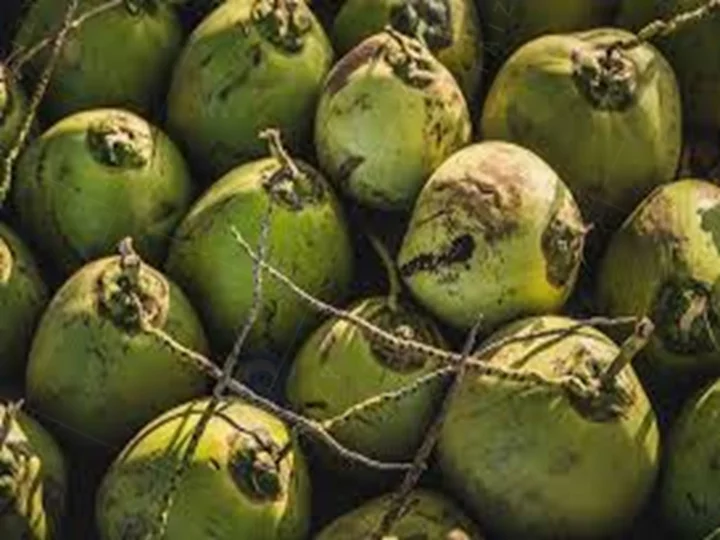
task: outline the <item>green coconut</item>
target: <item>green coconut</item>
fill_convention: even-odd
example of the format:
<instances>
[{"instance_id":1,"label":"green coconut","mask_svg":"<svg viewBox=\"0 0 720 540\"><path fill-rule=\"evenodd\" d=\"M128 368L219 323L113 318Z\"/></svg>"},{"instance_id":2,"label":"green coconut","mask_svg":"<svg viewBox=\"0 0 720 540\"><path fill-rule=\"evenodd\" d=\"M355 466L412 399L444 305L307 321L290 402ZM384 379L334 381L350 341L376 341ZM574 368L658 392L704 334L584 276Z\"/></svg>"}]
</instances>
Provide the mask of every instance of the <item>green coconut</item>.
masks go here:
<instances>
[{"instance_id":1,"label":"green coconut","mask_svg":"<svg viewBox=\"0 0 720 540\"><path fill-rule=\"evenodd\" d=\"M294 409L305 416L321 421L340 415L349 409L379 394L400 390L441 367L435 360L412 352L392 350L360 328L345 320L332 318L322 324L304 343L295 358L287 380L286 393L288 400ZM434 416L445 380L438 379L433 383L424 385L417 391L400 400L394 400L368 410L333 429L332 434L344 445L366 456L383 461L410 461L423 439L427 427ZM372 297L354 302L348 309L350 313L398 336L441 347L445 343L434 323L407 302L392 303L387 297Z\"/></svg>"},{"instance_id":2,"label":"green coconut","mask_svg":"<svg viewBox=\"0 0 720 540\"><path fill-rule=\"evenodd\" d=\"M715 340L720 327L720 188L704 180L685 178L659 188L649 195L614 235L610 242L600 268L597 292L598 307L608 315L648 315L658 327L644 354L655 370L672 373L674 377L683 374L700 373L720 375L720 351Z\"/></svg>"},{"instance_id":3,"label":"green coconut","mask_svg":"<svg viewBox=\"0 0 720 540\"><path fill-rule=\"evenodd\" d=\"M27 400L33 408L54 419L62 426L68 439L76 443L112 445L123 444L143 425L168 408L198 396L207 391L208 381L203 370L185 355L149 330L160 331L185 347L207 355L208 345L198 317L182 291L161 273L140 261L134 253L124 253L120 256L106 257L89 263L76 272L56 293L42 317L32 343L26 376Z\"/></svg>"},{"instance_id":4,"label":"green coconut","mask_svg":"<svg viewBox=\"0 0 720 540\"><path fill-rule=\"evenodd\" d=\"M296 439L279 419L263 411L236 400L221 400L211 411L196 446L185 463L185 472L178 477L178 470L188 453L188 445L203 415L212 404L207 400L195 401L170 410L145 427L125 448L112 465L100 486L97 499L97 521L101 540L118 540L144 538L155 529L164 510L168 509L164 540L195 540L202 538L229 540L248 538L255 540L304 540L308 532L310 516L310 481L304 457ZM165 505L170 486L175 488L169 507Z\"/></svg>"},{"instance_id":5,"label":"green coconut","mask_svg":"<svg viewBox=\"0 0 720 540\"><path fill-rule=\"evenodd\" d=\"M168 97L168 130L183 142L196 167L210 176L208 183L238 165L264 156L265 146L257 137L258 131L272 126L281 129L288 147L294 154L307 149L307 141L311 140L314 112L323 81L333 62L334 54L326 34L304 1L282 0L234 0L220 5L195 29L176 64Z\"/></svg>"},{"instance_id":6,"label":"green coconut","mask_svg":"<svg viewBox=\"0 0 720 540\"><path fill-rule=\"evenodd\" d=\"M26 363L27 354L36 324L46 306L49 299L49 290L37 265L35 258L23 240L4 224L0 223L0 376L15 375L21 373Z\"/></svg>"},{"instance_id":7,"label":"green coconut","mask_svg":"<svg viewBox=\"0 0 720 540\"><path fill-rule=\"evenodd\" d=\"M0 62L0 159L11 148L21 128L25 115L27 114L28 104L24 91L20 86L11 71Z\"/></svg>"},{"instance_id":8,"label":"green coconut","mask_svg":"<svg viewBox=\"0 0 720 540\"><path fill-rule=\"evenodd\" d=\"M315 126L315 143L320 166L347 195L364 205L381 210L409 210L427 178L448 156L470 142L471 126L467 104L460 89L449 71L418 41L390 29L365 39L337 63L326 80L318 107Z\"/></svg>"},{"instance_id":9,"label":"green coconut","mask_svg":"<svg viewBox=\"0 0 720 540\"><path fill-rule=\"evenodd\" d=\"M517 372L534 372L539 375L528 380L470 371L452 401L437 446L438 465L446 482L488 531L502 538L548 538L599 539L619 537L635 519L650 494L658 471L659 437L655 414L631 365L622 364L618 374L605 383L609 366L616 367L620 349L607 335L565 317L543 316L515 321L490 338L499 348L482 356L481 363ZM538 383L541 377L551 382L572 377L573 387ZM516 339L501 346L499 340ZM532 335L553 330L556 334ZM593 391L580 394L578 387Z\"/></svg>"},{"instance_id":10,"label":"green coconut","mask_svg":"<svg viewBox=\"0 0 720 540\"><path fill-rule=\"evenodd\" d=\"M55 540L60 538L61 525L65 510L67 490L67 474L65 460L56 442L41 424L17 408L17 404L3 400L0 404L0 421L2 432L0 443L0 500L2 504L2 514L0 518L0 536L5 540Z\"/></svg>"},{"instance_id":11,"label":"green coconut","mask_svg":"<svg viewBox=\"0 0 720 540\"><path fill-rule=\"evenodd\" d=\"M546 34L577 31L598 27L610 22L617 0L477 0L484 32L487 54L497 63L502 62L519 47L531 40Z\"/></svg>"},{"instance_id":12,"label":"green coconut","mask_svg":"<svg viewBox=\"0 0 720 540\"><path fill-rule=\"evenodd\" d=\"M138 252L152 264L159 266L165 257L170 235L190 207L195 190L186 162L173 142L160 129L131 112L117 109L95 109L74 114L58 122L30 144L20 157L12 192L12 201L21 226L31 239L63 275L67 276L89 261L107 255L126 235L134 238Z\"/></svg>"},{"instance_id":13,"label":"green coconut","mask_svg":"<svg viewBox=\"0 0 720 540\"><path fill-rule=\"evenodd\" d=\"M654 41L669 61L677 75L682 95L686 122L691 125L709 127L720 131L720 104L717 97L720 93L720 41L717 37L720 33L720 13L717 13L705 20L694 23L666 37L660 38ZM698 8L708 3L707 0L620 0L621 4L616 21L616 25L638 31L655 19L669 19L681 13Z\"/></svg>"},{"instance_id":14,"label":"green coconut","mask_svg":"<svg viewBox=\"0 0 720 540\"><path fill-rule=\"evenodd\" d=\"M483 43L475 0L346 0L334 21L331 37L339 53L344 55L365 39L383 30L389 25L406 34L423 40L438 59L455 77L469 102L475 99L479 89L483 67Z\"/></svg>"},{"instance_id":15,"label":"green coconut","mask_svg":"<svg viewBox=\"0 0 720 540\"><path fill-rule=\"evenodd\" d=\"M678 538L704 538L714 531L720 524L720 438L716 429L717 419L720 414L720 381L716 380L707 385L686 402L680 415L671 429L665 451L665 460L660 488L662 514Z\"/></svg>"},{"instance_id":16,"label":"green coconut","mask_svg":"<svg viewBox=\"0 0 720 540\"><path fill-rule=\"evenodd\" d=\"M452 156L436 170L419 195L398 256L400 275L416 299L445 323L468 330L482 317L482 328L489 329L520 316L556 311L564 305L576 282L587 229L571 193L552 168L534 153L515 144L498 141L486 141L463 149Z\"/></svg>"},{"instance_id":17,"label":"green coconut","mask_svg":"<svg viewBox=\"0 0 720 540\"><path fill-rule=\"evenodd\" d=\"M442 494L425 489L415 489L408 497L407 509L396 522L389 532L392 538L404 540L418 539L437 540L482 540L482 536L473 522L452 501ZM313 540L367 540L381 521L394 495L390 494L370 500L358 508L338 518L321 531Z\"/></svg>"},{"instance_id":18,"label":"green coconut","mask_svg":"<svg viewBox=\"0 0 720 540\"><path fill-rule=\"evenodd\" d=\"M183 38L182 27L173 7L163 0L125 0L112 9L105 9L89 18L70 33L61 51L58 63L43 102L42 110L46 120L55 121L82 110L105 107L125 108L144 115L155 111L164 92L174 62L181 49ZM32 4L24 18L16 36L14 46L16 50L28 50L57 32L62 24L69 2L56 0L32 0ZM38 80L49 59L51 47L46 47L23 68L32 82ZM80 0L76 15L81 16L106 4L107 0Z\"/></svg>"},{"instance_id":19,"label":"green coconut","mask_svg":"<svg viewBox=\"0 0 720 540\"><path fill-rule=\"evenodd\" d=\"M646 44L630 50L609 53L608 44L628 39L634 36L623 30L603 28L574 34L544 36L524 45L506 62L494 81L484 106L479 126L483 137L514 142L534 151L557 171L573 192L586 218L603 230L616 227L653 188L674 178L679 161L682 143L681 102L676 80L670 65L654 47Z\"/></svg>"},{"instance_id":20,"label":"green coconut","mask_svg":"<svg viewBox=\"0 0 720 540\"><path fill-rule=\"evenodd\" d=\"M270 139L271 156L236 167L221 178L198 200L175 232L165 270L188 294L198 309L221 354L228 352L253 308L253 258L238 242L237 232L258 252L265 218L269 212L266 261L290 277L294 283L317 298L332 303L342 302L351 284L354 255L343 209L328 183L318 171L301 161L293 161L284 150L277 132L263 134ZM267 278L263 282L258 314L245 343L244 352L285 354L296 340L300 340L319 322L319 316L306 302L275 279Z\"/></svg>"}]
</instances>

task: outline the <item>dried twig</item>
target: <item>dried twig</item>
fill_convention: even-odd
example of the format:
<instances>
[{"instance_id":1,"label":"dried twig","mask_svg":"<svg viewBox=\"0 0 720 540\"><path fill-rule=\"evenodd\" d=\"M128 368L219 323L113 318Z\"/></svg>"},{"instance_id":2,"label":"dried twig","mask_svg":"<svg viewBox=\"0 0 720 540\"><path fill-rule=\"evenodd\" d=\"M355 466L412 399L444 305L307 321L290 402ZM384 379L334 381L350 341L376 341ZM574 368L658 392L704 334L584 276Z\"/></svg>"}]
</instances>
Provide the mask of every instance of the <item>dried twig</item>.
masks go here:
<instances>
[{"instance_id":1,"label":"dried twig","mask_svg":"<svg viewBox=\"0 0 720 540\"><path fill-rule=\"evenodd\" d=\"M268 244L268 239L270 228L270 220L273 206L271 199L266 213L261 222L261 231L258 243L259 259L253 262L252 272L253 284L253 296L250 310L241 330L227 357L222 370L222 375L216 382L213 393L207 405L200 417L187 446L178 464L164 496L159 519L148 539L161 538L165 533L172 505L181 480L185 475L207 426L211 420L222 399L224 393L232 378L247 338L255 322L262 303L262 275L263 269L259 261L265 260Z\"/></svg>"},{"instance_id":2,"label":"dried twig","mask_svg":"<svg viewBox=\"0 0 720 540\"><path fill-rule=\"evenodd\" d=\"M227 389L248 403L276 416L292 427L296 428L300 433L309 435L327 446L348 461L355 461L369 468L384 471L403 471L411 468L409 463L390 463L380 462L369 458L347 448L341 444L324 429L320 423L289 410L258 394L249 387L232 378L228 383ZM223 371L203 355L186 347L161 330L146 324L143 329L147 333L154 336L171 349L197 365L211 378L218 380L223 377Z\"/></svg>"},{"instance_id":3,"label":"dried twig","mask_svg":"<svg viewBox=\"0 0 720 540\"><path fill-rule=\"evenodd\" d=\"M461 355L461 360L454 368L455 374L454 379L443 398L438 412L430 426L424 439L413 460L413 467L407 472L390 505L372 536L373 540L382 540L390 533L393 526L406 509L409 495L416 485L427 467L427 462L441 435L441 431L453 400L463 381L467 370L467 362L475 346L480 325L479 321L471 330L464 345Z\"/></svg>"},{"instance_id":4,"label":"dried twig","mask_svg":"<svg viewBox=\"0 0 720 540\"><path fill-rule=\"evenodd\" d=\"M63 23L55 37L50 41L53 46L49 60L44 67L30 101L27 113L23 119L20 129L7 154L3 157L0 181L0 207L4 204L11 187L13 170L16 162L29 136L40 105L46 93L68 34L71 29L74 15L78 7L79 0L69 0Z\"/></svg>"},{"instance_id":5,"label":"dried twig","mask_svg":"<svg viewBox=\"0 0 720 540\"><path fill-rule=\"evenodd\" d=\"M610 50L627 50L632 49L652 40L669 36L687 27L720 14L720 0L706 0L705 4L697 8L681 12L666 20L660 19L651 22L638 31L635 37L625 40L619 41L610 46Z\"/></svg>"},{"instance_id":6,"label":"dried twig","mask_svg":"<svg viewBox=\"0 0 720 540\"><path fill-rule=\"evenodd\" d=\"M367 332L371 339L398 354L409 353L426 356L442 365L453 365L462 361L462 355L424 343L399 337L350 312L340 309L318 299L297 285L285 274L265 261L261 262L268 274L278 281L320 313L338 318L354 325ZM585 327L610 327L623 326L637 323L641 318L634 316L612 318L604 317L595 317L579 320L566 328L541 331L523 336L512 336L494 341L485 345L482 349L473 354L473 358L484 358L493 354L510 344L538 339L544 337L556 337L573 334ZM237 229L233 228L235 239L253 260L258 260L258 255Z\"/></svg>"},{"instance_id":7,"label":"dried twig","mask_svg":"<svg viewBox=\"0 0 720 540\"><path fill-rule=\"evenodd\" d=\"M214 396L220 398L224 392L233 376L244 346L247 339L255 323L260 311L262 303L262 274L264 269L261 262L266 260L269 242L270 223L273 207L272 199L270 197L267 211L261 223L261 227L258 251L259 255L258 259L253 261L252 274L253 290L251 306L245 322L226 359L223 369L224 375L217 383L214 390Z\"/></svg>"},{"instance_id":8,"label":"dried twig","mask_svg":"<svg viewBox=\"0 0 720 540\"><path fill-rule=\"evenodd\" d=\"M19 75L22 66L31 60L49 46L51 45L52 40L49 36L41 40L34 45L28 48L15 50L8 57L5 62L8 67L15 73ZM96 17L101 15L106 12L123 5L128 0L109 0L108 2L89 9L81 14L76 18L69 20L68 31L72 31L77 29L83 24Z\"/></svg>"}]
</instances>

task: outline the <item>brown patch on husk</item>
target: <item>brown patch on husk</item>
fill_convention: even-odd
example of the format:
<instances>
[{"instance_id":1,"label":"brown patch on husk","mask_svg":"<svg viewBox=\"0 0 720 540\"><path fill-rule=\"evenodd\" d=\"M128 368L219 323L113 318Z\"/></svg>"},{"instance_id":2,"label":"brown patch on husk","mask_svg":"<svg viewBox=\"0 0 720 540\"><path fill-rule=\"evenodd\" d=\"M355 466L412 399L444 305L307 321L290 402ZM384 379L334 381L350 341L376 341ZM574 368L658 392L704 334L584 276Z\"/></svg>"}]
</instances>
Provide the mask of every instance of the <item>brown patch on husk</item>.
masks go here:
<instances>
[{"instance_id":1,"label":"brown patch on husk","mask_svg":"<svg viewBox=\"0 0 720 540\"><path fill-rule=\"evenodd\" d=\"M374 36L362 42L354 48L337 63L330 73L325 84L325 90L331 98L346 86L349 78L354 72L372 58L378 57L381 53L384 47L385 38L381 36Z\"/></svg>"},{"instance_id":2,"label":"brown patch on husk","mask_svg":"<svg viewBox=\"0 0 720 540\"><path fill-rule=\"evenodd\" d=\"M440 337L436 335L426 320L412 312L410 307L400 307L396 311L385 301L382 305L369 306L373 310L369 313L362 313L362 316L375 325L403 339L412 340L432 345L441 341ZM400 350L383 346L382 342L374 339L367 331L361 331L369 344L374 355L383 366L397 373L409 374L423 369L429 360L427 356L415 352L411 350Z\"/></svg>"},{"instance_id":3,"label":"brown patch on husk","mask_svg":"<svg viewBox=\"0 0 720 540\"><path fill-rule=\"evenodd\" d=\"M280 450L269 437L262 433L234 432L228 443L231 449L228 465L229 473L238 489L249 498L259 503L277 501L283 494L283 490L278 457Z\"/></svg>"},{"instance_id":4,"label":"brown patch on husk","mask_svg":"<svg viewBox=\"0 0 720 540\"><path fill-rule=\"evenodd\" d=\"M487 243L492 245L517 229L517 221L516 217L521 205L521 196L515 186L513 171L509 173L502 167L487 162L483 164L484 170L473 176L467 176L458 182L447 181L438 187L438 192L452 190L448 199L448 206L461 209L469 218L473 228L477 229L484 237Z\"/></svg>"},{"instance_id":5,"label":"brown patch on husk","mask_svg":"<svg viewBox=\"0 0 720 540\"><path fill-rule=\"evenodd\" d=\"M587 229L583 225L579 213L569 197L564 197L560 207L551 218L542 235L541 246L546 262L546 273L548 282L558 289L566 286L578 267L582 256Z\"/></svg>"},{"instance_id":6,"label":"brown patch on husk","mask_svg":"<svg viewBox=\"0 0 720 540\"><path fill-rule=\"evenodd\" d=\"M652 309L653 319L657 325L657 333L666 349L679 354L689 354L694 355L711 353L717 351L717 345L715 333L720 323L720 319L714 308L712 287L691 278L670 280L662 286L657 295Z\"/></svg>"},{"instance_id":7,"label":"brown patch on husk","mask_svg":"<svg viewBox=\"0 0 720 540\"><path fill-rule=\"evenodd\" d=\"M424 253L415 257L403 265L399 269L400 275L406 278L411 276L419 272L434 272L441 268L467 262L471 259L475 251L476 246L475 241L472 236L468 234L464 234L453 239L450 243L447 248L437 253Z\"/></svg>"}]
</instances>

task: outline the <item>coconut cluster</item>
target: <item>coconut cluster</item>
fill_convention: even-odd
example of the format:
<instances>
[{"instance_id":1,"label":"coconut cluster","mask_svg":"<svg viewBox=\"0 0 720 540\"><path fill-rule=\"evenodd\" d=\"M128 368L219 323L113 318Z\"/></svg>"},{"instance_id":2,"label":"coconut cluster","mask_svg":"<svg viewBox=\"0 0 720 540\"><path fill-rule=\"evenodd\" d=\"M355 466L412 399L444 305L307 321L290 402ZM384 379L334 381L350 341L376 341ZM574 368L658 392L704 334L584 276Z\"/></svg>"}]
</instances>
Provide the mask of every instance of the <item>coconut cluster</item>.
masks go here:
<instances>
[{"instance_id":1,"label":"coconut cluster","mask_svg":"<svg viewBox=\"0 0 720 540\"><path fill-rule=\"evenodd\" d=\"M234 540L503 539L712 538L720 533L720 437L715 435L720 399L720 3L710 0L101 0L8 0L0 25L0 540L91 538L106 540ZM399 488L407 470L428 474Z\"/></svg>"}]
</instances>

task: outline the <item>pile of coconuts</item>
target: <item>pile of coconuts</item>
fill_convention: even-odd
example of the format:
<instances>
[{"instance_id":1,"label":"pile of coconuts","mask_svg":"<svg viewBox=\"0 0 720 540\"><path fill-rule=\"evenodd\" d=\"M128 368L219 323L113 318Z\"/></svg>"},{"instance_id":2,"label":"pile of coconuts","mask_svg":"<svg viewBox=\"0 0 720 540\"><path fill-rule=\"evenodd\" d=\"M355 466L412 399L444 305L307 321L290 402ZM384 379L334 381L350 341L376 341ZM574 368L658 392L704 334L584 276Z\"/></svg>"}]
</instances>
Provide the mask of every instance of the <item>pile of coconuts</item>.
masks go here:
<instances>
[{"instance_id":1,"label":"pile of coconuts","mask_svg":"<svg viewBox=\"0 0 720 540\"><path fill-rule=\"evenodd\" d=\"M720 116L720 1L707 0L5 0L0 17L0 540L501 540L720 539ZM401 484L410 464L427 448L418 479Z\"/></svg>"}]
</instances>

